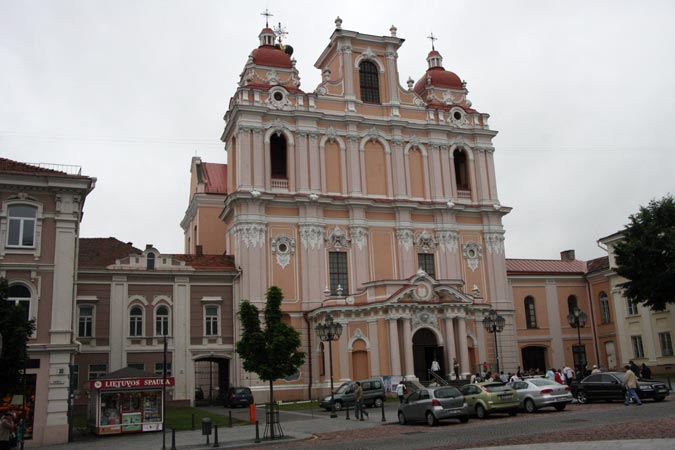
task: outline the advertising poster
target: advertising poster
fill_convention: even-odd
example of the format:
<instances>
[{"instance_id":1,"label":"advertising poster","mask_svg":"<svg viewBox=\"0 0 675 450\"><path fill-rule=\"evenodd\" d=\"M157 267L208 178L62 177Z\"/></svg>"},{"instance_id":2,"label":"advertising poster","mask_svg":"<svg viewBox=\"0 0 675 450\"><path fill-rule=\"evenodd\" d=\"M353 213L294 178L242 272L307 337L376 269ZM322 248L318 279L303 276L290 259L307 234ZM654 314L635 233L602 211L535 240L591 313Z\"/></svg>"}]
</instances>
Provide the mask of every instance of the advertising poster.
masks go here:
<instances>
[{"instance_id":1,"label":"advertising poster","mask_svg":"<svg viewBox=\"0 0 675 450\"><path fill-rule=\"evenodd\" d=\"M141 431L141 412L135 413L124 413L122 416L122 428L123 432L136 431Z\"/></svg>"}]
</instances>

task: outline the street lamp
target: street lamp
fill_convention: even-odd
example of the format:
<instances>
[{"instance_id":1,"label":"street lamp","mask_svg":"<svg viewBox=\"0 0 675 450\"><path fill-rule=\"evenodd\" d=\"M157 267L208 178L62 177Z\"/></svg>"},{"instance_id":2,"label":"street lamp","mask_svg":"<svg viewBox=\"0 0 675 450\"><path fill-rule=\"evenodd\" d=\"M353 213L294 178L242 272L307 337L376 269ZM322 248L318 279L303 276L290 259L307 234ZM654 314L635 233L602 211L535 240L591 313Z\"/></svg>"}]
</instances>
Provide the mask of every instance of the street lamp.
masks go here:
<instances>
[{"instance_id":1,"label":"street lamp","mask_svg":"<svg viewBox=\"0 0 675 450\"><path fill-rule=\"evenodd\" d=\"M581 352L582 347L580 333L581 328L585 327L587 320L587 314L575 306L567 317L568 322L572 328L576 328L578 336L578 350L577 354L578 356L577 360L578 364L577 369L577 374L581 374L581 370L585 365L585 350L583 353L583 359Z\"/></svg>"},{"instance_id":2,"label":"street lamp","mask_svg":"<svg viewBox=\"0 0 675 450\"><path fill-rule=\"evenodd\" d=\"M324 323L320 323L316 326L315 330L319 336L320 340L324 342L328 342L329 351L330 373L331 404L331 418L336 418L337 416L335 409L334 396L333 375L332 352L332 341L336 341L339 340L343 327L340 323L336 323L331 315L328 314Z\"/></svg>"},{"instance_id":3,"label":"street lamp","mask_svg":"<svg viewBox=\"0 0 675 450\"><path fill-rule=\"evenodd\" d=\"M489 309L487 316L483 320L483 324L487 332L494 334L495 343L496 359L496 368L497 376L499 376L500 372L499 355L497 338L497 334L503 331L505 324L505 319L500 315L498 315L497 311L493 309Z\"/></svg>"}]
</instances>

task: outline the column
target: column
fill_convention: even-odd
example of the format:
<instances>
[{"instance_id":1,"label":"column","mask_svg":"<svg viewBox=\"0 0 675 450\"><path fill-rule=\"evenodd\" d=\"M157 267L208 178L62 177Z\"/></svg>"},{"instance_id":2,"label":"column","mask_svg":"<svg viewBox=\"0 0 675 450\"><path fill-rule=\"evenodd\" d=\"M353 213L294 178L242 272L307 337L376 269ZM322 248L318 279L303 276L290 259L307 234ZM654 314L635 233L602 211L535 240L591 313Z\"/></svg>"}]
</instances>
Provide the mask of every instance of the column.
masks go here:
<instances>
[{"instance_id":1,"label":"column","mask_svg":"<svg viewBox=\"0 0 675 450\"><path fill-rule=\"evenodd\" d=\"M192 399L194 395L193 389L188 389L188 386L194 386L194 363L192 359L192 354L190 350L190 343L191 333L189 320L181 320L178 318L184 318L191 317L192 308L202 309L201 303L194 303L190 302L190 277L178 276L174 278L173 293L173 300L172 323L173 337L167 341L169 345L168 352L173 349L172 360L173 375L176 380L174 395L174 399ZM178 368L185 368L185 374L184 372ZM197 313L201 314L201 310Z\"/></svg>"},{"instance_id":2,"label":"column","mask_svg":"<svg viewBox=\"0 0 675 450\"><path fill-rule=\"evenodd\" d=\"M459 340L460 362L461 377L466 377L470 375L469 359L466 329L466 320L463 316L458 319L458 334Z\"/></svg>"},{"instance_id":3,"label":"column","mask_svg":"<svg viewBox=\"0 0 675 450\"><path fill-rule=\"evenodd\" d=\"M368 321L368 333L370 344L370 349L369 353L370 359L370 369L371 367L370 376L381 376L380 365L380 361L379 356L380 350L378 335L378 328L377 319L372 319Z\"/></svg>"},{"instance_id":4,"label":"column","mask_svg":"<svg viewBox=\"0 0 675 450\"><path fill-rule=\"evenodd\" d=\"M404 372L406 379L416 379L414 372L413 347L411 331L411 318L403 318L403 339L404 359L405 365Z\"/></svg>"},{"instance_id":5,"label":"column","mask_svg":"<svg viewBox=\"0 0 675 450\"><path fill-rule=\"evenodd\" d=\"M349 356L352 354L348 352L348 342L350 338L350 329L349 324L344 322L344 320L339 320L343 325L344 333L337 342L333 350L335 357L335 352L337 352L339 359L339 382L343 382L351 380L351 377L349 369Z\"/></svg>"},{"instance_id":6,"label":"column","mask_svg":"<svg viewBox=\"0 0 675 450\"><path fill-rule=\"evenodd\" d=\"M391 318L393 319L388 319L389 333L389 341L391 364L391 375L394 377L399 377L402 375L399 345L398 332L398 322L396 318Z\"/></svg>"},{"instance_id":7,"label":"column","mask_svg":"<svg viewBox=\"0 0 675 450\"><path fill-rule=\"evenodd\" d=\"M265 190L265 168L264 137L262 128L255 128L253 131L253 184L254 188L260 191Z\"/></svg>"},{"instance_id":8,"label":"column","mask_svg":"<svg viewBox=\"0 0 675 450\"><path fill-rule=\"evenodd\" d=\"M454 365L453 360L457 357L455 344L454 325L454 319L450 317L445 317L445 330L446 352L446 365L448 374L454 372L453 364Z\"/></svg>"}]
</instances>

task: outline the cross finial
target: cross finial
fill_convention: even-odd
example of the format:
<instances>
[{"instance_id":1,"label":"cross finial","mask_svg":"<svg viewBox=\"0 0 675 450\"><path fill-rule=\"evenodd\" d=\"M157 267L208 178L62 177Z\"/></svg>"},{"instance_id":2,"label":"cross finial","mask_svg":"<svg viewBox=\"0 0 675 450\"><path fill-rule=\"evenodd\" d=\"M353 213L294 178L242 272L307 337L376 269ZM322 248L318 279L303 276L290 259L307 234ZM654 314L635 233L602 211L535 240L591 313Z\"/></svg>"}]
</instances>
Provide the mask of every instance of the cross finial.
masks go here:
<instances>
[{"instance_id":1,"label":"cross finial","mask_svg":"<svg viewBox=\"0 0 675 450\"><path fill-rule=\"evenodd\" d=\"M437 40L439 39L432 34L434 33L431 33L427 38L431 40L432 46L432 50L436 50L435 49L434 43L436 39Z\"/></svg>"},{"instance_id":2,"label":"cross finial","mask_svg":"<svg viewBox=\"0 0 675 450\"><path fill-rule=\"evenodd\" d=\"M277 26L272 29L275 33L280 43L283 41L288 33L281 23L279 22Z\"/></svg>"},{"instance_id":3,"label":"cross finial","mask_svg":"<svg viewBox=\"0 0 675 450\"><path fill-rule=\"evenodd\" d=\"M269 28L269 17L271 17L274 15L270 12L269 11L267 7L264 12L260 14L266 17L266 28Z\"/></svg>"}]
</instances>

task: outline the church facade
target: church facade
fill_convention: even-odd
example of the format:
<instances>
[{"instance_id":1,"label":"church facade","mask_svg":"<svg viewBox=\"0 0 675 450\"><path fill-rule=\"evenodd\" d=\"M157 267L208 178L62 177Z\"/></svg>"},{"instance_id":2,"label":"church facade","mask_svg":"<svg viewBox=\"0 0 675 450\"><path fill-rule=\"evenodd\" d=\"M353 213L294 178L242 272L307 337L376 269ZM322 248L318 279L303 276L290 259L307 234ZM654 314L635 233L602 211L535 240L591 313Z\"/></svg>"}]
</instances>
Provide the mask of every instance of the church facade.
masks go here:
<instances>
[{"instance_id":1,"label":"church facade","mask_svg":"<svg viewBox=\"0 0 675 450\"><path fill-rule=\"evenodd\" d=\"M444 374L454 372L455 364L462 377L474 372L482 361L495 361L494 341L481 324L489 309L495 309L507 322L499 337L501 370L517 369L514 309L507 290L502 218L511 209L500 204L497 194L492 139L497 133L488 127L488 115L473 108L464 82L454 73L444 69L442 55L434 49L426 56L427 67L418 81L408 80L407 88L400 86L396 55L403 42L392 25L388 36L376 36L343 29L339 18L328 45L314 65L322 74L322 83L311 93L300 89L299 75L289 47L277 43L274 31L266 27L259 35L259 45L249 57L227 111L222 139L227 152L226 197L220 218L226 250L241 272L234 284L235 307L244 298L262 307L266 288L274 284L283 290L285 320L300 331L307 360L296 375L278 383L279 398L313 397L330 385L328 349L318 338L314 328L330 315L344 326L341 339L334 343L332 364L335 382L372 376L427 380L430 363L437 359ZM196 212L183 219L187 247L204 246L195 230ZM235 352L233 381L266 389L253 375L243 372ZM193 180L197 170L193 160Z\"/></svg>"}]
</instances>

